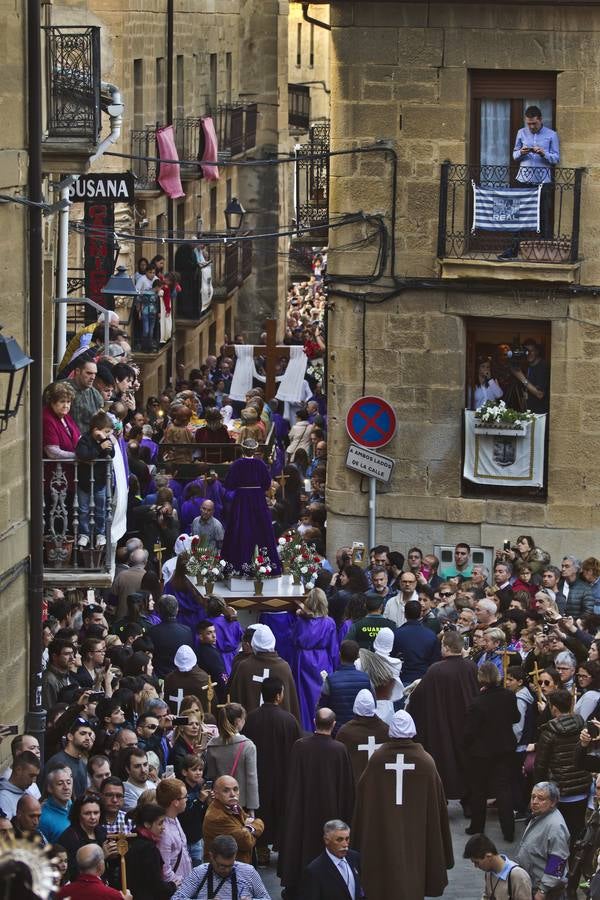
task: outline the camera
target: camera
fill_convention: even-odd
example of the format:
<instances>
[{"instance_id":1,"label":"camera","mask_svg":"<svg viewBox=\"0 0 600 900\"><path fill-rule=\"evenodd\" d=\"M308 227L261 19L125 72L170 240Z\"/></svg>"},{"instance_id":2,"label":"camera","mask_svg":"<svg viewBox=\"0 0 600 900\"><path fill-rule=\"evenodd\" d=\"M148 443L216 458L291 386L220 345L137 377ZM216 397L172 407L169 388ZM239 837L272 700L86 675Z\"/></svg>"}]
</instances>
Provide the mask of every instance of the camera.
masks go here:
<instances>
[{"instance_id":1,"label":"camera","mask_svg":"<svg viewBox=\"0 0 600 900\"><path fill-rule=\"evenodd\" d=\"M528 349L522 346L518 346L516 347L512 347L506 351L506 357L509 359L526 359L528 354Z\"/></svg>"},{"instance_id":2,"label":"camera","mask_svg":"<svg viewBox=\"0 0 600 900\"><path fill-rule=\"evenodd\" d=\"M186 716L178 716L173 718L172 723L174 725L179 726L183 725L187 725L190 719Z\"/></svg>"},{"instance_id":3,"label":"camera","mask_svg":"<svg viewBox=\"0 0 600 900\"><path fill-rule=\"evenodd\" d=\"M92 703L101 701L105 696L105 691L99 691L97 692L92 692L90 693L88 702Z\"/></svg>"},{"instance_id":4,"label":"camera","mask_svg":"<svg viewBox=\"0 0 600 900\"><path fill-rule=\"evenodd\" d=\"M592 739L597 739L600 735L600 727L592 722L588 721L585 726Z\"/></svg>"}]
</instances>

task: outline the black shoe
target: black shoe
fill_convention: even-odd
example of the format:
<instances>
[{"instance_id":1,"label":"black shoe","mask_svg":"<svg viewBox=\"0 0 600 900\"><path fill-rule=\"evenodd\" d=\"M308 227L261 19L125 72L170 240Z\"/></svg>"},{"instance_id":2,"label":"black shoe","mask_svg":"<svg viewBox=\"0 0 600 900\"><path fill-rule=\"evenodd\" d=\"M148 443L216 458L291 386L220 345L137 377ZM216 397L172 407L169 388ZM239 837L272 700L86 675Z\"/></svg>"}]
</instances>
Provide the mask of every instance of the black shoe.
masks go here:
<instances>
[{"instance_id":1,"label":"black shoe","mask_svg":"<svg viewBox=\"0 0 600 900\"><path fill-rule=\"evenodd\" d=\"M465 829L465 834L472 835L483 833L481 830L481 832L477 829L471 826Z\"/></svg>"},{"instance_id":2,"label":"black shoe","mask_svg":"<svg viewBox=\"0 0 600 900\"><path fill-rule=\"evenodd\" d=\"M518 255L518 251L513 245L502 252L502 253L496 256L499 261L505 261L515 259Z\"/></svg>"}]
</instances>

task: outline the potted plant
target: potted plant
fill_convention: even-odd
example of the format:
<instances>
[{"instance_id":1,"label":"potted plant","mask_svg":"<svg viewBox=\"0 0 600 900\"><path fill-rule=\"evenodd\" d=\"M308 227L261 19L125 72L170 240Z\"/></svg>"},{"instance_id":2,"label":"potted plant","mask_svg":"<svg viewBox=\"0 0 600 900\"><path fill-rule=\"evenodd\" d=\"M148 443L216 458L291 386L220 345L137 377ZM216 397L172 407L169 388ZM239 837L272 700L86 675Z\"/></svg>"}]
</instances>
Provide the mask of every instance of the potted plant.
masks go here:
<instances>
[{"instance_id":1,"label":"potted plant","mask_svg":"<svg viewBox=\"0 0 600 900\"><path fill-rule=\"evenodd\" d=\"M303 543L299 534L293 530L289 530L278 539L278 552L282 567L283 574L289 574L291 562L301 549Z\"/></svg>"},{"instance_id":2,"label":"potted plant","mask_svg":"<svg viewBox=\"0 0 600 900\"><path fill-rule=\"evenodd\" d=\"M255 547L251 563L243 565L243 574L254 580L255 597L263 594L263 584L265 579L271 576L273 569L266 548Z\"/></svg>"},{"instance_id":3,"label":"potted plant","mask_svg":"<svg viewBox=\"0 0 600 900\"><path fill-rule=\"evenodd\" d=\"M199 585L204 585L206 596L212 595L215 582L224 580L227 573L227 562L223 560L217 550L208 546L198 538L192 541L189 559L186 568L188 574L196 577Z\"/></svg>"},{"instance_id":4,"label":"potted plant","mask_svg":"<svg viewBox=\"0 0 600 900\"><path fill-rule=\"evenodd\" d=\"M290 570L292 574L294 584L299 585L303 583L308 584L313 582L321 566L321 560L316 551L314 546L301 541L296 553L290 563Z\"/></svg>"},{"instance_id":5,"label":"potted plant","mask_svg":"<svg viewBox=\"0 0 600 900\"><path fill-rule=\"evenodd\" d=\"M525 436L528 423L533 417L532 413L528 411L523 412L507 407L503 400L488 400L474 412L475 420L474 428L477 433L490 435Z\"/></svg>"}]
</instances>

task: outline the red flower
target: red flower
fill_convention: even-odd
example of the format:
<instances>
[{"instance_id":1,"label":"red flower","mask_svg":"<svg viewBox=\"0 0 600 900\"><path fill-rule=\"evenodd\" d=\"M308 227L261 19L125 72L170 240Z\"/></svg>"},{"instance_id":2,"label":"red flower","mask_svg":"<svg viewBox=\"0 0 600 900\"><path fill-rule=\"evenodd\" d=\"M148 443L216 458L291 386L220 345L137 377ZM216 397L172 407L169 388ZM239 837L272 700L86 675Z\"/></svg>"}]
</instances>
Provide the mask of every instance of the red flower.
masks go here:
<instances>
[{"instance_id":1,"label":"red flower","mask_svg":"<svg viewBox=\"0 0 600 900\"><path fill-rule=\"evenodd\" d=\"M257 561L259 564L263 564L264 560L265 559L261 556L259 556L257 557Z\"/></svg>"}]
</instances>

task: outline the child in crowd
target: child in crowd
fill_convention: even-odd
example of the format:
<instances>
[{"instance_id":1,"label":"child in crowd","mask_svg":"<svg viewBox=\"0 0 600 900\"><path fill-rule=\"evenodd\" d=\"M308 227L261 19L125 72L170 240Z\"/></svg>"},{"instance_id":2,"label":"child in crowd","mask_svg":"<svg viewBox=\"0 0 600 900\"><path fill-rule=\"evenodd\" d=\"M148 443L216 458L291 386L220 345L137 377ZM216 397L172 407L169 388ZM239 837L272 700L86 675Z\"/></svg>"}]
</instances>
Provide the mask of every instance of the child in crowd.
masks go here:
<instances>
[{"instance_id":1,"label":"child in crowd","mask_svg":"<svg viewBox=\"0 0 600 900\"><path fill-rule=\"evenodd\" d=\"M80 464L78 468L78 485L77 490L79 509L79 530L78 547L85 548L90 544L90 502L92 490L92 465L97 460L106 460L114 458L114 447L110 437L113 431L113 422L107 413L100 411L91 418L89 431L81 437L76 447L76 456ZM93 466L94 523L96 536L96 550L106 546L105 522L106 518L106 466Z\"/></svg>"}]
</instances>

